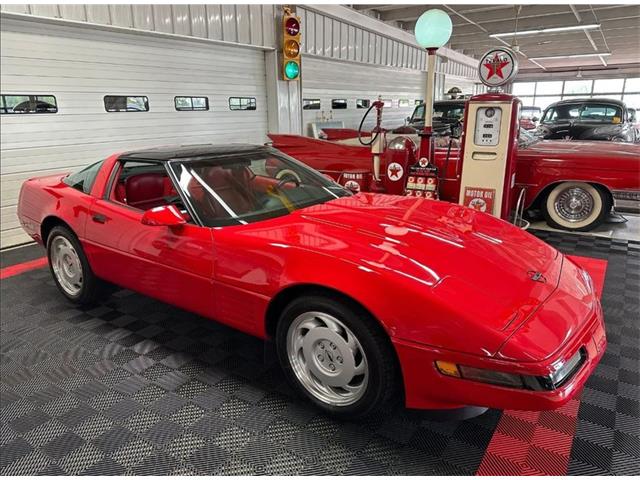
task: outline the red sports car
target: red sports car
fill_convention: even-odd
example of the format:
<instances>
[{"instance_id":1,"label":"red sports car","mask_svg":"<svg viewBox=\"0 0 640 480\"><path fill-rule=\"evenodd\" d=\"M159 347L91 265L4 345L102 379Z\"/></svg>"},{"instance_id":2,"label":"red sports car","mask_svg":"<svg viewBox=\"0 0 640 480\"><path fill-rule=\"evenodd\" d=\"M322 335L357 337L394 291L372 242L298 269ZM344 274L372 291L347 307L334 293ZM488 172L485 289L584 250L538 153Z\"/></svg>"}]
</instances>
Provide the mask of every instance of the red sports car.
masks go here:
<instances>
[{"instance_id":1,"label":"red sports car","mask_svg":"<svg viewBox=\"0 0 640 480\"><path fill-rule=\"evenodd\" d=\"M606 345L601 308L588 273L550 246L504 221L457 205L418 198L362 193L355 195L310 168L268 146L200 146L151 149L114 155L77 173L29 179L20 192L18 215L23 228L46 247L53 277L62 294L74 302L92 302L109 282L139 292L274 342L283 368L292 384L313 403L328 412L348 417L369 414L402 397L408 408L451 408L467 405L535 410L554 408L569 400L582 386L602 356Z\"/></svg>"}]
</instances>

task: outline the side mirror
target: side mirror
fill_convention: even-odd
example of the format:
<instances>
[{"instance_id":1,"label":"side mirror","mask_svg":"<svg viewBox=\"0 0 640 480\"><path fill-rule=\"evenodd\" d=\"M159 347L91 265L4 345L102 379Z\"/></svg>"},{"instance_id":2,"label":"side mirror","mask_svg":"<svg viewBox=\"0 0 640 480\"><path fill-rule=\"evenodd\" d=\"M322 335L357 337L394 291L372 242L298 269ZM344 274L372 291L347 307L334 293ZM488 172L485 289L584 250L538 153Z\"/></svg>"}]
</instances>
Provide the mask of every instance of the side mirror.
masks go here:
<instances>
[{"instance_id":1,"label":"side mirror","mask_svg":"<svg viewBox=\"0 0 640 480\"><path fill-rule=\"evenodd\" d=\"M406 120L407 123L411 122L411 118L412 117L408 116L407 115Z\"/></svg>"},{"instance_id":2,"label":"side mirror","mask_svg":"<svg viewBox=\"0 0 640 480\"><path fill-rule=\"evenodd\" d=\"M185 224L186 221L178 209L178 208L173 205L163 205L151 209L144 212L141 221L142 225L153 226L159 226L176 227Z\"/></svg>"},{"instance_id":3,"label":"side mirror","mask_svg":"<svg viewBox=\"0 0 640 480\"><path fill-rule=\"evenodd\" d=\"M533 116L531 120L534 122L538 122L539 121L539 117L535 116Z\"/></svg>"}]
</instances>

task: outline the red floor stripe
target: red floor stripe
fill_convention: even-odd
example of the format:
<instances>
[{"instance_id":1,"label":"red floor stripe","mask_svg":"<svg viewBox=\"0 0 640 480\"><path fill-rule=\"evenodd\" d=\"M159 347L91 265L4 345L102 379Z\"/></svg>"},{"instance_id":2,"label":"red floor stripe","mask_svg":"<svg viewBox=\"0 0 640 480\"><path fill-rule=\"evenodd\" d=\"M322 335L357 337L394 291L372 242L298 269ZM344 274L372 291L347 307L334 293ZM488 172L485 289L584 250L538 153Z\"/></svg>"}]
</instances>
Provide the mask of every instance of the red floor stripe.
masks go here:
<instances>
[{"instance_id":1,"label":"red floor stripe","mask_svg":"<svg viewBox=\"0 0 640 480\"><path fill-rule=\"evenodd\" d=\"M580 402L580 392L572 400L559 409L540 412L505 410L488 446L476 475L511 475L545 475L564 476L567 472ZM587 270L592 277L598 296L602 295L607 265L607 261L588 257L570 256L572 260Z\"/></svg>"},{"instance_id":2,"label":"red floor stripe","mask_svg":"<svg viewBox=\"0 0 640 480\"><path fill-rule=\"evenodd\" d=\"M47 265L47 257L43 257L37 259L10 266L0 269L0 280L1 280L17 275L21 274L28 271L43 267Z\"/></svg>"}]
</instances>

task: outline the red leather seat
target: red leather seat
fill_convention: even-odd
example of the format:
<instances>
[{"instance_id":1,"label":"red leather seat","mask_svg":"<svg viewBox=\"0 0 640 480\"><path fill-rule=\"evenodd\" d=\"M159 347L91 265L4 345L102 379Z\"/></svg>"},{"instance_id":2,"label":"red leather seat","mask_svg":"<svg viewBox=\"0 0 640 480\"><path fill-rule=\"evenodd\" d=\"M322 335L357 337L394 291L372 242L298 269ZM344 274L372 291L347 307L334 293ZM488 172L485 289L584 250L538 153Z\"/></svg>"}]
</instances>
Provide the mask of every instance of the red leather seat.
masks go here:
<instances>
[{"instance_id":1,"label":"red leather seat","mask_svg":"<svg viewBox=\"0 0 640 480\"><path fill-rule=\"evenodd\" d=\"M167 184L166 180L169 180L165 174L157 173L146 173L128 177L125 181L126 203L131 206L144 210L148 210L157 206L166 204L164 197L170 194L169 187L171 183Z\"/></svg>"},{"instance_id":2,"label":"red leather seat","mask_svg":"<svg viewBox=\"0 0 640 480\"><path fill-rule=\"evenodd\" d=\"M226 206L237 215L245 214L255 209L255 203L250 181L250 173L246 168L234 169L227 169L215 166L199 172L200 177L215 193ZM207 192L198 184L190 184L188 188L195 201L199 202L204 214L212 220L229 218L231 216L225 207L214 197Z\"/></svg>"}]
</instances>

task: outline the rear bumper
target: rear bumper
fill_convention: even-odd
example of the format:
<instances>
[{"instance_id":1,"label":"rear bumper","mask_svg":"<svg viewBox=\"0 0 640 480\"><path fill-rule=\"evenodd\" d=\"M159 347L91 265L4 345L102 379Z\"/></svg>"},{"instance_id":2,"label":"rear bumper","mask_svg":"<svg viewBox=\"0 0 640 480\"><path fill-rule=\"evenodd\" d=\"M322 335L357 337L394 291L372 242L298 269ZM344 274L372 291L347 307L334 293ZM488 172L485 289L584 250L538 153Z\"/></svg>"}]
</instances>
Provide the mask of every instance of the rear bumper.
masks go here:
<instances>
[{"instance_id":1,"label":"rear bumper","mask_svg":"<svg viewBox=\"0 0 640 480\"><path fill-rule=\"evenodd\" d=\"M600 303L582 329L558 352L543 362L515 362L475 356L433 348L400 340L393 340L401 364L404 381L406 407L416 409L436 409L457 408L467 405L480 406L501 409L530 410L549 410L558 408L567 402L578 393L601 359L606 348L606 339ZM438 372L435 366L436 359L475 367L524 375L541 376L548 375L557 361L568 359L581 348L585 349L587 355L586 359L579 369L558 389L546 391L537 391L498 386L469 380L445 376Z\"/></svg>"}]
</instances>

